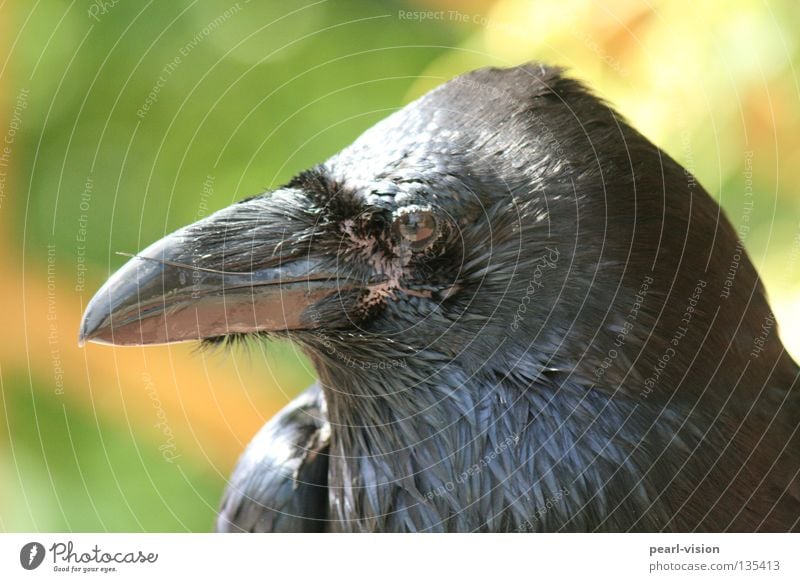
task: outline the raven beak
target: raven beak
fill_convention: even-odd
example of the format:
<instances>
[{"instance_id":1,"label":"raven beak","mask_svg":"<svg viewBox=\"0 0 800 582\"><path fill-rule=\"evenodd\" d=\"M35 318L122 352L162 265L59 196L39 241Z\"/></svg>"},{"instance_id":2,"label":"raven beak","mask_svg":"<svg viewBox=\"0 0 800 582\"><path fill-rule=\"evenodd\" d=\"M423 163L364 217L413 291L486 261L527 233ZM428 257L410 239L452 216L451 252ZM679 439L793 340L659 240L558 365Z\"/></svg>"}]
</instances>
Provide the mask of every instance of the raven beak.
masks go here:
<instances>
[{"instance_id":1,"label":"raven beak","mask_svg":"<svg viewBox=\"0 0 800 582\"><path fill-rule=\"evenodd\" d=\"M225 265L226 246L232 255L236 235L242 236L242 208L254 203L249 201L225 209L207 218L168 235L132 258L109 279L89 302L81 322L79 344L91 342L130 346L169 343L216 337L237 333L305 329L319 326L313 307L319 301L353 287L353 283L321 268L321 261L308 257L303 258L275 256L275 249L283 245L250 241L253 255L241 261L241 239L236 249L238 254L236 271L222 270L219 265ZM269 259L269 266L240 272L241 265L256 264L255 255ZM278 237L265 236L264 224L258 224L252 232L258 232L260 241L277 241Z\"/></svg>"}]
</instances>

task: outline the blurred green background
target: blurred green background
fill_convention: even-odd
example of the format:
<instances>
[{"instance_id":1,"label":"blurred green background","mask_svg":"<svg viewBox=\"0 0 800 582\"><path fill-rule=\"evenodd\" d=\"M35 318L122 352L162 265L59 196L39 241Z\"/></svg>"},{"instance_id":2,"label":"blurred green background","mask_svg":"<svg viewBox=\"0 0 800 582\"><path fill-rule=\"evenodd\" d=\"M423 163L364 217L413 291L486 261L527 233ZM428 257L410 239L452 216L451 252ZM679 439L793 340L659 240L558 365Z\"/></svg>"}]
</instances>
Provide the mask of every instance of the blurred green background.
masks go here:
<instances>
[{"instance_id":1,"label":"blurred green background","mask_svg":"<svg viewBox=\"0 0 800 582\"><path fill-rule=\"evenodd\" d=\"M232 464L249 439L272 414L313 379L313 371L291 345L271 345L230 353L198 353L184 345L144 349L75 345L82 308L108 274L126 260L115 252L134 252L172 230L239 199L284 182L296 172L333 154L382 117L450 77L479 66L515 64L534 59L564 66L616 106L640 130L696 174L739 228L747 190L752 187L755 199L750 230L741 234L767 285L788 348L800 355L800 9L795 1L742 0L723 3L559 0L415 1L411 2L338 0L303 3L209 1L205 2L53 1L0 3L0 140L0 296L2 302L0 354L0 530L208 531Z\"/></svg>"}]
</instances>

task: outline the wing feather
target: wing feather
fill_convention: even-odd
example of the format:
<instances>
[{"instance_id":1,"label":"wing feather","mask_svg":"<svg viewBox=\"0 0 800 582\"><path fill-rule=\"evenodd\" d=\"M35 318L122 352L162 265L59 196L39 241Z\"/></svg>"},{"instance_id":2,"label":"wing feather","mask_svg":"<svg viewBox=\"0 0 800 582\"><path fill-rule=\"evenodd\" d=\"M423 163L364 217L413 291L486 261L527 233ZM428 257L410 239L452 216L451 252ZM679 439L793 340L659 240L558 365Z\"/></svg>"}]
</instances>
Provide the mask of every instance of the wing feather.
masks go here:
<instances>
[{"instance_id":1,"label":"wing feather","mask_svg":"<svg viewBox=\"0 0 800 582\"><path fill-rule=\"evenodd\" d=\"M324 398L319 385L315 384L290 403L261 429L241 457L224 496L216 524L216 532L319 532L327 530L328 498L328 456L330 431L325 410Z\"/></svg>"}]
</instances>

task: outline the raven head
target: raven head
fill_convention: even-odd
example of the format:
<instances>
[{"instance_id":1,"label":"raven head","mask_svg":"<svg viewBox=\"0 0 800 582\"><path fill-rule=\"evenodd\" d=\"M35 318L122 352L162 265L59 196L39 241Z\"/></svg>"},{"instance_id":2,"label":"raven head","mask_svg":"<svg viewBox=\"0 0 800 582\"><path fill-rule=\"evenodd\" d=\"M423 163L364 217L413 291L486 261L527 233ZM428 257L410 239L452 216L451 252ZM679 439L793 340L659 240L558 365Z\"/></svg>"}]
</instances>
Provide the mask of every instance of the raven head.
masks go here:
<instances>
[{"instance_id":1,"label":"raven head","mask_svg":"<svg viewBox=\"0 0 800 582\"><path fill-rule=\"evenodd\" d=\"M321 358L353 368L390 367L423 351L478 364L497 348L497 337L532 329L544 321L563 282L556 277L560 263L570 264L569 233L553 231L550 205L562 197L576 198L564 175L573 161L561 158L556 126L562 120L540 115L525 119L536 100L549 107L563 106L553 92L578 86L542 68L518 69L499 84L484 71L452 81L372 127L352 145L323 164L299 174L282 188L244 200L182 229L148 247L115 273L89 303L81 326L80 340L123 345L139 345L201 339L212 342L245 334L287 334Z\"/></svg>"},{"instance_id":2,"label":"raven head","mask_svg":"<svg viewBox=\"0 0 800 582\"><path fill-rule=\"evenodd\" d=\"M136 345L200 339L213 342L249 334L277 334L299 343L308 351L321 375L341 385L357 384L367 393L391 383L367 379L377 370L394 370L408 382L436 384L444 373L450 386L480 375L491 380L514 373L530 380L561 371L575 381L615 393L639 393L652 368L669 349L690 297L697 294L688 331L679 339L681 364L659 371L659 385L671 388L701 354L705 361L716 361L733 334L749 338L730 352L731 362L742 361L769 310L758 277L745 255L737 264L736 283L722 302L731 257L739 255L735 233L716 205L689 173L623 121L611 108L556 69L530 65L513 68L477 70L448 82L369 129L349 147L276 190L237 203L168 236L141 252L111 277L87 307L80 333L81 341ZM725 367L697 366L698 387L708 380L734 383L739 367ZM777 354L781 347L776 339L768 349ZM703 335L715 323L709 342Z\"/></svg>"}]
</instances>

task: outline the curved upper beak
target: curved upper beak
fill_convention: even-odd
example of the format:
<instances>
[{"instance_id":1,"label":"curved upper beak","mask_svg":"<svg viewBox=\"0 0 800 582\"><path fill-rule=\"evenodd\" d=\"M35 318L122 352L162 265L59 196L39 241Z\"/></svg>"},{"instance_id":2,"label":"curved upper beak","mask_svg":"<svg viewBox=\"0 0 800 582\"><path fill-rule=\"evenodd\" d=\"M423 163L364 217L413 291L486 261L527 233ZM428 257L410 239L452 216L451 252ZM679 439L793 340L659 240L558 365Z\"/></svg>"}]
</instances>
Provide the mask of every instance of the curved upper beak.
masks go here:
<instances>
[{"instance_id":1,"label":"curved upper beak","mask_svg":"<svg viewBox=\"0 0 800 582\"><path fill-rule=\"evenodd\" d=\"M242 229L243 217L251 217L264 208L264 201L237 204L161 239L131 259L108 280L89 302L81 322L79 341L81 345L88 341L119 345L144 345L203 339L230 334L311 328L320 324L314 312L314 305L325 298L353 287L352 282L322 268L322 261L310 257L288 258L275 253L280 238L268 226L255 220L253 229ZM252 240L252 258L241 261L242 236L249 238L248 232L258 233L259 241ZM235 247L239 253L238 267L233 271L220 269L227 251ZM240 272L241 265L265 263L259 257L269 257L268 266ZM261 207L248 210L247 203Z\"/></svg>"}]
</instances>

